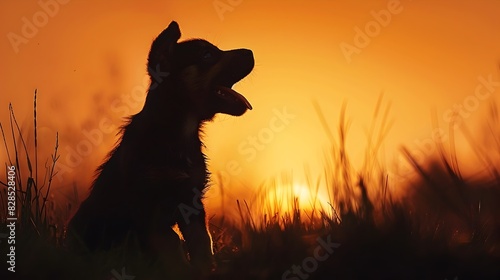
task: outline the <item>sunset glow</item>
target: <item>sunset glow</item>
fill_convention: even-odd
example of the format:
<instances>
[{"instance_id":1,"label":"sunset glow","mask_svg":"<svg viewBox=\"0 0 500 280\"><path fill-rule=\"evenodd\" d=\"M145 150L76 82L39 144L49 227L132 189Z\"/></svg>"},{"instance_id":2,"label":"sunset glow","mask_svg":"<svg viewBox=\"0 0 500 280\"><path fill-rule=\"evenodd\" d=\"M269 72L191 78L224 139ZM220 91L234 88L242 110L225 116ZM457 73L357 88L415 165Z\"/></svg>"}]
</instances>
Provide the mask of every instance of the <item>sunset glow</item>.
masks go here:
<instances>
[{"instance_id":1,"label":"sunset glow","mask_svg":"<svg viewBox=\"0 0 500 280\"><path fill-rule=\"evenodd\" d=\"M0 161L4 167L0 179L0 279L198 279L500 279L500 1L412 0L162 0L24 0L0 2Z\"/></svg>"},{"instance_id":2,"label":"sunset glow","mask_svg":"<svg viewBox=\"0 0 500 280\"><path fill-rule=\"evenodd\" d=\"M275 190L270 191L267 197L267 201L263 204L270 209L269 214L273 213L292 212L294 207L294 203L298 203L295 206L299 206L301 210L308 212L314 209L320 210L326 207L328 202L328 198L323 196L320 194L316 195L306 185L295 184L292 186L277 186Z\"/></svg>"}]
</instances>

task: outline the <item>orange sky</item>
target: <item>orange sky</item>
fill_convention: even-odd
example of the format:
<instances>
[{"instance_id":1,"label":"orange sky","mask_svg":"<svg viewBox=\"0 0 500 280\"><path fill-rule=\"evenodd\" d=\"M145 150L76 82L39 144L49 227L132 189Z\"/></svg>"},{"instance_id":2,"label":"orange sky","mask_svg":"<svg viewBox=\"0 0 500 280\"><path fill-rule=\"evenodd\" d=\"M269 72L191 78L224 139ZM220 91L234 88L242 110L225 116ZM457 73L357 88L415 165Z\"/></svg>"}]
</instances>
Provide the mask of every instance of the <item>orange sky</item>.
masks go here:
<instances>
[{"instance_id":1,"label":"orange sky","mask_svg":"<svg viewBox=\"0 0 500 280\"><path fill-rule=\"evenodd\" d=\"M8 119L8 101L13 103L19 121L28 128L32 118L32 95L35 88L39 91L39 122L41 138L49 154L53 146L55 131L60 133L61 164L74 165L60 176L61 184L68 185L76 178L81 182L89 179L91 172L113 145L115 128L120 125L120 117L137 112L142 106L146 56L152 39L173 19L179 22L184 39L194 37L204 38L224 49L245 47L253 50L257 65L252 74L235 87L251 101L254 109L240 118L219 115L207 128L206 144L212 171L224 171L232 183L255 185L283 171L292 171L300 177L305 163L311 164L314 174L320 174L319 168L328 140L315 113L312 99L320 104L333 129L337 127L342 102L347 101L347 115L351 122L347 148L356 164L361 162L366 130L369 126L378 96L383 90L385 100L392 103L390 114L395 123L385 143L386 158L391 159L402 143L415 150L418 141L423 142L432 135L431 110L436 109L440 127L445 128L448 114L455 104L465 104L464 121L473 128L485 115L490 101L498 100L499 86L482 87L475 98L475 89L482 84L478 78L500 82L499 68L500 54L500 1L435 1L425 0L377 1L319 0L315 1L197 0L175 1L125 1L42 0L38 1L0 1L0 34L4 35L0 43L0 119L5 125ZM69 156L79 148L82 152L76 159ZM91 133L101 126L102 138ZM349 55L343 53L341 46L354 52ZM277 119L279 114L290 115L285 120ZM50 10L45 9L39 3L49 3ZM359 30L365 34L365 38L357 38ZM83 143L92 143L86 151ZM28 24L34 24L35 30L29 29Z\"/></svg>"}]
</instances>

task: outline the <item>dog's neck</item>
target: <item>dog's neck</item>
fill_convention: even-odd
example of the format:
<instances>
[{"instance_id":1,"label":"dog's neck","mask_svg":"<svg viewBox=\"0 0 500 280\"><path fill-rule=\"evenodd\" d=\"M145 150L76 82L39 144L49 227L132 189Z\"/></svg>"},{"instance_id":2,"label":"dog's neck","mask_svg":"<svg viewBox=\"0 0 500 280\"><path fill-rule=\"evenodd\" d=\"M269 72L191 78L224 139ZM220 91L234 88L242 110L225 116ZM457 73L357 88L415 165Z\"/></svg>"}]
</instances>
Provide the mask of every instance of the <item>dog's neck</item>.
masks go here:
<instances>
[{"instance_id":1,"label":"dog's neck","mask_svg":"<svg viewBox=\"0 0 500 280\"><path fill-rule=\"evenodd\" d=\"M143 109L136 117L143 117L149 120L153 120L153 122L149 124L149 127L143 129L153 130L158 134L168 138L167 140L178 141L184 141L184 143L193 143L201 142L199 134L204 122L187 104L184 104L186 100L180 100L171 92L166 92L161 86L156 89L150 90Z\"/></svg>"},{"instance_id":2,"label":"dog's neck","mask_svg":"<svg viewBox=\"0 0 500 280\"><path fill-rule=\"evenodd\" d=\"M199 132L201 128L202 124L197 118L197 117L192 114L188 114L184 120L182 121L181 119L181 130L182 130L181 134L183 138L190 139L193 137L198 137L199 139Z\"/></svg>"}]
</instances>

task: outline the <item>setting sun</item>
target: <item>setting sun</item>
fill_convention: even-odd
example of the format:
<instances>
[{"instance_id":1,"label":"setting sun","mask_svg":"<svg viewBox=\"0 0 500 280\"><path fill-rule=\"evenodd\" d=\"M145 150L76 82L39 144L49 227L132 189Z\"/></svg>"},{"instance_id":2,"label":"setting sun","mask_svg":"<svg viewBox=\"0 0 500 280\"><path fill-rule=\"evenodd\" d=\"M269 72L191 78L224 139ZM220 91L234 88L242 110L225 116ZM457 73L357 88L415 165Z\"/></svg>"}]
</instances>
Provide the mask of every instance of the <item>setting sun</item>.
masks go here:
<instances>
[{"instance_id":1,"label":"setting sun","mask_svg":"<svg viewBox=\"0 0 500 280\"><path fill-rule=\"evenodd\" d=\"M282 185L277 186L269 191L266 198L268 200L263 204L270 209L270 214L293 212L294 207L297 207L302 210L308 212L314 209L319 211L327 206L328 200L327 198L320 194L313 194L311 189L305 185L297 184L293 184L292 186Z\"/></svg>"}]
</instances>

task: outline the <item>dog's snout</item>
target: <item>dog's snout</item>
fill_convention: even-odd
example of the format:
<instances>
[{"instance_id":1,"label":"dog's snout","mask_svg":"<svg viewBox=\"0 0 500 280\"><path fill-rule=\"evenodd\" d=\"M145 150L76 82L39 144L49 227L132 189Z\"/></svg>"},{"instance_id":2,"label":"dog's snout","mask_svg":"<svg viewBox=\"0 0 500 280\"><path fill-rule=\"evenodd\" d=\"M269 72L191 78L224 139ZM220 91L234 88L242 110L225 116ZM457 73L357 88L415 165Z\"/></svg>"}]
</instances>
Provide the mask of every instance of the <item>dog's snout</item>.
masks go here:
<instances>
[{"instance_id":1,"label":"dog's snout","mask_svg":"<svg viewBox=\"0 0 500 280\"><path fill-rule=\"evenodd\" d=\"M253 52L251 50L247 49L242 49L238 50L241 52L241 55L250 59L253 60Z\"/></svg>"},{"instance_id":2,"label":"dog's snout","mask_svg":"<svg viewBox=\"0 0 500 280\"><path fill-rule=\"evenodd\" d=\"M234 50L227 51L228 57L233 62L230 64L234 65L233 70L233 75L237 76L241 78L245 76L250 73L253 69L254 65L254 59L253 52L248 49L236 49Z\"/></svg>"},{"instance_id":3,"label":"dog's snout","mask_svg":"<svg viewBox=\"0 0 500 280\"><path fill-rule=\"evenodd\" d=\"M253 69L254 63L254 59L253 52L251 50L247 49L240 49L241 55L243 59L248 61L251 62L252 67Z\"/></svg>"}]
</instances>

